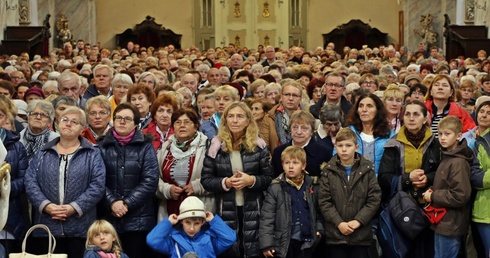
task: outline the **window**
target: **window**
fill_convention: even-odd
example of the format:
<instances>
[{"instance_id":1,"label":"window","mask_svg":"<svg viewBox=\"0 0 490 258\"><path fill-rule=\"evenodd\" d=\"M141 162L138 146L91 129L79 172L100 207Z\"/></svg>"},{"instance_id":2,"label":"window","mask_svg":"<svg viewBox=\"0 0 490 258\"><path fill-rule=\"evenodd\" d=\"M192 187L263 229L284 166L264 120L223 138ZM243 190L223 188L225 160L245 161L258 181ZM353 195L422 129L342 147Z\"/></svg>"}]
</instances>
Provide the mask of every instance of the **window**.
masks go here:
<instances>
[{"instance_id":1,"label":"window","mask_svg":"<svg viewBox=\"0 0 490 258\"><path fill-rule=\"evenodd\" d=\"M212 27L213 23L212 18L212 1L214 0L202 0L202 16L201 14L202 20L202 27Z\"/></svg>"},{"instance_id":2,"label":"window","mask_svg":"<svg viewBox=\"0 0 490 258\"><path fill-rule=\"evenodd\" d=\"M302 0L291 0L291 27L296 28L300 27L301 26L300 19L300 12L301 8L300 1Z\"/></svg>"}]
</instances>

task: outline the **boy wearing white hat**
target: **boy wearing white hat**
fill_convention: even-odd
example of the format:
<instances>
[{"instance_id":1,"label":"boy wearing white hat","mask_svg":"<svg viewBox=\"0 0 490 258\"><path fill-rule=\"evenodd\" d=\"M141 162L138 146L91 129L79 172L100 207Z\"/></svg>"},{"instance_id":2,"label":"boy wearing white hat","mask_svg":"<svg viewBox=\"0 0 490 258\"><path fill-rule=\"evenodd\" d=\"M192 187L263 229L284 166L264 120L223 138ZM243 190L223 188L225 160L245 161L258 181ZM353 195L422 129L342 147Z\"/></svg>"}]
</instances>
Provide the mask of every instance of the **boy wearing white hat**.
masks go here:
<instances>
[{"instance_id":1,"label":"boy wearing white hat","mask_svg":"<svg viewBox=\"0 0 490 258\"><path fill-rule=\"evenodd\" d=\"M194 253L199 257L215 257L226 250L233 245L236 240L236 234L218 215L214 215L210 212L205 210L204 203L198 198L194 196L188 196L181 204L179 210L179 215L171 214L157 225L147 236L147 244L155 251L174 257L182 257L188 253Z\"/></svg>"}]
</instances>

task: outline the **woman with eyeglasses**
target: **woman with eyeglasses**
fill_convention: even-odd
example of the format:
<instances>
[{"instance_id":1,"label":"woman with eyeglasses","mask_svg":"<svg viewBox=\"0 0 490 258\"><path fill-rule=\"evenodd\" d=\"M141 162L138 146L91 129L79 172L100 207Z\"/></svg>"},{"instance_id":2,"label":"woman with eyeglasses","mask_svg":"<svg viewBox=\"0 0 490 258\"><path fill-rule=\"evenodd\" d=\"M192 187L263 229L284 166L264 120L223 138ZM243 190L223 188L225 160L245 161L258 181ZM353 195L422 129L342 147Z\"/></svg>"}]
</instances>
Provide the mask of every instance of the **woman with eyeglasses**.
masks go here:
<instances>
[{"instance_id":1,"label":"woman with eyeglasses","mask_svg":"<svg viewBox=\"0 0 490 258\"><path fill-rule=\"evenodd\" d=\"M30 162L36 153L48 142L54 139L60 135L49 128L55 117L55 111L53 106L50 102L43 100L38 100L36 101L32 101L27 107L27 118L28 125L25 129L21 131L20 136L20 141L24 146L26 150L29 161Z\"/></svg>"},{"instance_id":2,"label":"woman with eyeglasses","mask_svg":"<svg viewBox=\"0 0 490 258\"><path fill-rule=\"evenodd\" d=\"M105 194L100 204L99 214L113 225L118 233L126 254L130 257L152 257L151 251L146 244L146 236L156 224L156 216L153 204L153 197L157 189L158 179L158 169L156 153L151 143L152 139L143 134L137 127L140 120L140 110L130 103L122 103L114 110L113 127L103 137L99 138L99 144L106 169L106 175Z\"/></svg>"},{"instance_id":3,"label":"woman with eyeglasses","mask_svg":"<svg viewBox=\"0 0 490 258\"><path fill-rule=\"evenodd\" d=\"M86 109L85 111L88 118L88 126L83 131L81 135L88 140L93 143L97 143L97 138L106 134L111 127L112 127L110 122L111 116L111 104L109 100L104 96L100 95L95 97L90 98L86 103Z\"/></svg>"},{"instance_id":4,"label":"woman with eyeglasses","mask_svg":"<svg viewBox=\"0 0 490 258\"><path fill-rule=\"evenodd\" d=\"M179 207L183 200L190 196L195 196L202 200L206 206L206 211L214 212L214 195L205 190L200 182L201 172L206 151L209 144L208 139L204 134L198 131L200 122L194 109L184 108L175 111L171 117L171 123L175 131L162 146L157 154L158 160L158 166L160 173L157 197L160 199L158 217L158 222L170 214L179 214Z\"/></svg>"},{"instance_id":5,"label":"woman with eyeglasses","mask_svg":"<svg viewBox=\"0 0 490 258\"><path fill-rule=\"evenodd\" d=\"M71 257L82 257L85 249L86 233L90 225L96 218L96 205L104 195L106 172L100 150L80 135L86 125L86 116L84 111L77 107L69 107L60 114L59 129L60 136L44 145L35 155L26 173L25 182L27 196L32 206L32 220L34 224L44 224L48 226L51 232L56 238L57 243L55 253L64 253ZM30 242L36 244L28 246L28 251L38 255L46 252L48 243L48 237L45 231L34 231Z\"/></svg>"},{"instance_id":6,"label":"woman with eyeglasses","mask_svg":"<svg viewBox=\"0 0 490 258\"><path fill-rule=\"evenodd\" d=\"M208 151L204 159L201 179L201 183L205 189L215 194L216 213L236 232L238 241L219 257L262 257L262 251L259 246L259 217L264 197L264 192L270 185L273 173L270 163L270 155L265 142L258 135L258 128L253 118L251 111L244 102L232 102L224 111L217 137L213 138Z\"/></svg>"},{"instance_id":7,"label":"woman with eyeglasses","mask_svg":"<svg viewBox=\"0 0 490 258\"><path fill-rule=\"evenodd\" d=\"M308 111L298 110L293 112L290 118L290 122L291 140L275 148L273 151L271 163L273 167L275 178L284 172L281 160L281 152L289 146L299 146L305 150L307 159L306 162L306 170L310 176L319 178L321 171L320 165L325 162L326 164L332 157L332 149L320 144L313 139L315 124L315 118Z\"/></svg>"}]
</instances>

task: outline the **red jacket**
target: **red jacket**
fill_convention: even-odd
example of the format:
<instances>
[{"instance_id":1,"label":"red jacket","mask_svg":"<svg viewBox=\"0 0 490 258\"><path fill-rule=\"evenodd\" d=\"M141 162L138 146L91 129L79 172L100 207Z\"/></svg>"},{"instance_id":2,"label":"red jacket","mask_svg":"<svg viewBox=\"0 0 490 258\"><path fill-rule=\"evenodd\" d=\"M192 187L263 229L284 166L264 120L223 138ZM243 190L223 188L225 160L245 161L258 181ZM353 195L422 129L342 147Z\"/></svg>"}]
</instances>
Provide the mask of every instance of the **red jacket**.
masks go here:
<instances>
[{"instance_id":1,"label":"red jacket","mask_svg":"<svg viewBox=\"0 0 490 258\"><path fill-rule=\"evenodd\" d=\"M162 143L160 140L160 135L157 131L157 125L155 121L153 119L148 126L148 127L142 130L143 133L145 134L149 134L153 136L152 144L156 152L160 147L161 147ZM173 133L174 135L174 131L173 127L170 127L165 137L165 142Z\"/></svg>"},{"instance_id":2,"label":"red jacket","mask_svg":"<svg viewBox=\"0 0 490 258\"><path fill-rule=\"evenodd\" d=\"M464 133L469 130L475 127L476 125L474 121L468 112L464 109L459 106L456 102L452 101L453 102L449 102L450 108L449 106L449 111L448 116L450 115L458 117L462 122L463 124L462 133ZM432 108L433 100L428 100L424 103L427 108L430 115L431 120L432 118L433 112Z\"/></svg>"}]
</instances>

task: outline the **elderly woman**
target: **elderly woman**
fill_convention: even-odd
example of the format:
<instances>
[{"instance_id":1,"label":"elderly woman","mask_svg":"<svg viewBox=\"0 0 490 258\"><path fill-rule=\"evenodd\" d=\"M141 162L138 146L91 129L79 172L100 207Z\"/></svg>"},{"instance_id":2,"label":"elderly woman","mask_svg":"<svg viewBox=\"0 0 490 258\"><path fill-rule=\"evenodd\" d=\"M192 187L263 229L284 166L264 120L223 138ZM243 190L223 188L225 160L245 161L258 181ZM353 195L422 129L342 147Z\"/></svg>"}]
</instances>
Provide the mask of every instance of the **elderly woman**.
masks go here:
<instances>
[{"instance_id":1,"label":"elderly woman","mask_svg":"<svg viewBox=\"0 0 490 258\"><path fill-rule=\"evenodd\" d=\"M90 98L86 103L86 109L85 111L88 118L88 126L82 132L81 136L93 143L97 143L97 139L101 136L106 134L111 127L111 122L110 124L111 116L111 105L109 101L105 96L100 95L95 97Z\"/></svg>"},{"instance_id":2,"label":"elderly woman","mask_svg":"<svg viewBox=\"0 0 490 258\"><path fill-rule=\"evenodd\" d=\"M111 83L111 85L113 92L112 96L109 99L111 106L111 117L113 116L113 112L116 107L124 100L127 94L130 87L133 86L133 82L130 76L126 74L121 73L115 75Z\"/></svg>"},{"instance_id":3,"label":"elderly woman","mask_svg":"<svg viewBox=\"0 0 490 258\"><path fill-rule=\"evenodd\" d=\"M335 138L337 133L342 127L344 123L344 114L340 106L333 104L325 104L321 109L319 115L320 123L316 131L313 136L313 139L320 144L325 146L331 150L330 154L332 154L334 149L335 142Z\"/></svg>"},{"instance_id":4,"label":"elderly woman","mask_svg":"<svg viewBox=\"0 0 490 258\"><path fill-rule=\"evenodd\" d=\"M151 116L150 107L155 99L155 94L152 89L143 83L138 83L137 85L130 88L128 92L127 97L128 101L132 104L138 108L139 112L140 121L139 122L138 129L142 130L148 127L152 119Z\"/></svg>"},{"instance_id":5,"label":"elderly woman","mask_svg":"<svg viewBox=\"0 0 490 258\"><path fill-rule=\"evenodd\" d=\"M52 122L52 128L54 131L58 131L59 120L61 113L65 110L70 107L76 107L78 106L77 101L70 97L66 96L59 96L52 101L52 104L54 108L55 114L54 120Z\"/></svg>"},{"instance_id":6,"label":"elderly woman","mask_svg":"<svg viewBox=\"0 0 490 258\"><path fill-rule=\"evenodd\" d=\"M122 103L115 110L113 119L114 125L104 137L99 140L99 145L106 168L105 196L101 202L101 215L113 225L118 233L126 254L130 257L151 257L151 252L146 243L146 236L156 224L156 216L152 198L157 190L158 178L157 158L150 139L144 136L138 128L140 110L130 103Z\"/></svg>"},{"instance_id":7,"label":"elderly woman","mask_svg":"<svg viewBox=\"0 0 490 258\"><path fill-rule=\"evenodd\" d=\"M317 103L321 98L323 94L323 85L325 84L325 80L322 76L322 78L314 78L310 81L306 87L306 91L308 96L310 100L310 105L313 105Z\"/></svg>"},{"instance_id":8,"label":"elderly woman","mask_svg":"<svg viewBox=\"0 0 490 258\"><path fill-rule=\"evenodd\" d=\"M199 125L198 117L194 110L187 108L183 108L178 110L172 114L172 123L175 129L175 134L169 137L168 141L164 143L161 149L157 154L158 158L158 166L160 170L160 176L157 196L161 199L159 207L158 219L159 221L171 214L179 214L179 207L183 200L189 196L196 196L202 200L206 206L206 211L210 211L214 213L214 196L205 190L200 182L201 176L201 171L208 144L208 139L205 135L198 131Z\"/></svg>"},{"instance_id":9,"label":"elderly woman","mask_svg":"<svg viewBox=\"0 0 490 258\"><path fill-rule=\"evenodd\" d=\"M228 106L235 101L239 101L239 97L237 89L229 85L225 85L217 88L214 92L215 104L216 112L212 115L210 119L203 121L200 130L203 133L210 139L214 138L218 133L218 129L220 126L220 122L222 118L223 113L227 106Z\"/></svg>"},{"instance_id":10,"label":"elderly woman","mask_svg":"<svg viewBox=\"0 0 490 258\"><path fill-rule=\"evenodd\" d=\"M428 110L431 123L431 130L437 139L437 127L440 120L448 115L452 115L458 117L462 121L463 125L462 133L464 133L475 126L475 123L467 111L463 108L459 106L455 100L456 90L453 80L447 75L437 75L431 83L427 93L425 105Z\"/></svg>"},{"instance_id":11,"label":"elderly woman","mask_svg":"<svg viewBox=\"0 0 490 258\"><path fill-rule=\"evenodd\" d=\"M319 177L322 169L320 167L322 163L327 163L332 157L333 149L318 143L312 139L314 133L315 123L315 119L308 111L298 110L293 112L290 118L290 128L292 140L279 146L274 149L271 162L274 170L275 177L279 176L280 174L284 172L281 160L281 152L289 146L298 146L304 149L306 153L306 170L310 176Z\"/></svg>"},{"instance_id":12,"label":"elderly woman","mask_svg":"<svg viewBox=\"0 0 490 258\"><path fill-rule=\"evenodd\" d=\"M396 85L390 85L383 93L383 97L382 99L384 104L387 111L387 118L390 124L392 131L393 129L397 134L402 124L401 118L401 114L400 114L402 107L404 101L405 95Z\"/></svg>"},{"instance_id":13,"label":"elderly woman","mask_svg":"<svg viewBox=\"0 0 490 258\"><path fill-rule=\"evenodd\" d=\"M265 98L273 105L275 105L279 103L280 97L282 89L281 85L278 83L270 83L266 85L264 91Z\"/></svg>"},{"instance_id":14,"label":"elderly woman","mask_svg":"<svg viewBox=\"0 0 490 258\"><path fill-rule=\"evenodd\" d=\"M253 64L251 68L251 72L255 80L259 79L264 73L264 69L262 65L260 64Z\"/></svg>"},{"instance_id":15,"label":"elderly woman","mask_svg":"<svg viewBox=\"0 0 490 258\"><path fill-rule=\"evenodd\" d=\"M24 146L26 150L29 161L30 162L36 153L48 142L54 139L60 135L49 128L55 117L55 111L52 104L50 102L43 100L38 100L30 103L27 107L28 126L20 132L20 141Z\"/></svg>"},{"instance_id":16,"label":"elderly woman","mask_svg":"<svg viewBox=\"0 0 490 258\"><path fill-rule=\"evenodd\" d=\"M264 93L265 87L268 83L265 80L261 79L256 79L253 83L252 82L248 88L248 90L253 98L263 98L265 97Z\"/></svg>"},{"instance_id":17,"label":"elderly woman","mask_svg":"<svg viewBox=\"0 0 490 258\"><path fill-rule=\"evenodd\" d=\"M459 89L461 96L458 102L459 106L463 108L469 113L472 114L475 110L475 101L477 101L473 98L475 90L476 90L476 86L474 82L468 80L464 80L459 86Z\"/></svg>"},{"instance_id":18,"label":"elderly woman","mask_svg":"<svg viewBox=\"0 0 490 258\"><path fill-rule=\"evenodd\" d=\"M416 83L411 87L409 92L410 100L413 101L418 101L423 103L425 102L425 98L427 91L427 87L419 83Z\"/></svg>"},{"instance_id":19,"label":"elderly woman","mask_svg":"<svg viewBox=\"0 0 490 258\"><path fill-rule=\"evenodd\" d=\"M382 191L382 202L388 203L391 197L391 189L401 181L402 190L410 193L414 200L422 202L422 193L431 186L442 155L439 144L427 124L428 110L421 102L415 101L411 101L406 104L403 117L405 123L400 129L399 133L392 138L386 143L384 152L379 169L378 177L378 181ZM434 239L433 232L428 228L413 241L411 248L407 257L434 257Z\"/></svg>"},{"instance_id":20,"label":"elderly woman","mask_svg":"<svg viewBox=\"0 0 490 258\"><path fill-rule=\"evenodd\" d=\"M176 100L172 97L166 94L163 94L156 98L151 107L152 120L149 125L146 129L142 130L143 133L153 135L153 139L152 144L156 152L162 145L174 132L171 121L172 114L178 110L178 104Z\"/></svg>"},{"instance_id":21,"label":"elderly woman","mask_svg":"<svg viewBox=\"0 0 490 258\"><path fill-rule=\"evenodd\" d=\"M354 104L349 113L347 119L347 125L357 134L359 149L356 151L371 161L375 166L375 171L377 175L380 165L381 159L383 155L385 143L394 135L394 131L390 129L390 125L387 119L387 112L382 101L375 95L370 93L359 97L358 101Z\"/></svg>"},{"instance_id":22,"label":"elderly woman","mask_svg":"<svg viewBox=\"0 0 490 258\"><path fill-rule=\"evenodd\" d=\"M271 182L273 173L269 163L270 155L264 141L258 137L258 128L252 116L250 109L243 102L233 102L224 110L218 136L212 140L203 165L201 183L205 189L215 194L217 214L237 233L239 239L235 245L224 253L222 257L261 257L262 253L258 244L259 216L262 202L264 198L263 192L267 189Z\"/></svg>"},{"instance_id":23,"label":"elderly woman","mask_svg":"<svg viewBox=\"0 0 490 258\"><path fill-rule=\"evenodd\" d=\"M25 148L19 140L19 136L13 132L2 128L7 121L10 113L10 109L7 102L0 101L0 142L3 142L8 155L5 158L5 162L11 165L10 174L10 194L8 202L8 215L6 218L6 223L5 227L0 226L0 246L4 246L9 253L16 253L21 251L22 238L27 226L23 218L28 211L23 206L22 197L25 192L24 179L25 174L28 167L28 159ZM0 195L2 194L3 184L0 187ZM4 182L0 179L2 183Z\"/></svg>"},{"instance_id":24,"label":"elderly woman","mask_svg":"<svg viewBox=\"0 0 490 258\"><path fill-rule=\"evenodd\" d=\"M33 215L32 220L34 224L44 224L48 226L51 232L56 238L57 243L55 253L64 253L71 257L82 257L85 249L86 233L90 225L96 218L96 205L105 193L105 167L99 149L80 135L86 125L86 117L84 111L76 107L71 107L61 112L59 127L60 137L44 145L41 150L37 152L26 173L25 181L27 196L32 205ZM28 245L33 249L29 252L36 254L46 253L48 240L46 232L40 231L34 231L33 235L36 245Z\"/></svg>"},{"instance_id":25,"label":"elderly woman","mask_svg":"<svg viewBox=\"0 0 490 258\"><path fill-rule=\"evenodd\" d=\"M153 89L156 87L157 83L157 79L155 75L153 73L149 72L143 72L139 77L137 81L137 85L138 84L142 83L146 85L151 89Z\"/></svg>"},{"instance_id":26,"label":"elderly woman","mask_svg":"<svg viewBox=\"0 0 490 258\"><path fill-rule=\"evenodd\" d=\"M257 98L259 99L252 99L248 104L252 112L252 115L257 124L261 123L267 112L269 112L272 107L272 105L266 100L262 98Z\"/></svg>"}]
</instances>

